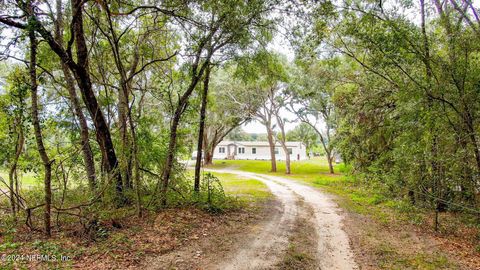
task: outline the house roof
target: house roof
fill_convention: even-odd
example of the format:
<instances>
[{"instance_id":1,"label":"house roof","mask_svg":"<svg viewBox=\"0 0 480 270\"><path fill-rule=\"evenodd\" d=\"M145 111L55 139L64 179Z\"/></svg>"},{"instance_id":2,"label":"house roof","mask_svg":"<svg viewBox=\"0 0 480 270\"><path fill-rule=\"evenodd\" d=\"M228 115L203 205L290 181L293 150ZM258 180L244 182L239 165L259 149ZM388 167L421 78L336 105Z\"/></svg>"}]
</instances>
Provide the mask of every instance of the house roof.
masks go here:
<instances>
[{"instance_id":1,"label":"house roof","mask_svg":"<svg viewBox=\"0 0 480 270\"><path fill-rule=\"evenodd\" d=\"M235 144L239 146L245 146L252 147L256 146L261 147L263 146L268 147L269 145L268 141L223 141L218 144L220 146L226 146L231 144ZM287 147L299 147L302 142L296 141L287 141L286 143ZM277 147L281 147L281 144L277 141L275 145Z\"/></svg>"}]
</instances>

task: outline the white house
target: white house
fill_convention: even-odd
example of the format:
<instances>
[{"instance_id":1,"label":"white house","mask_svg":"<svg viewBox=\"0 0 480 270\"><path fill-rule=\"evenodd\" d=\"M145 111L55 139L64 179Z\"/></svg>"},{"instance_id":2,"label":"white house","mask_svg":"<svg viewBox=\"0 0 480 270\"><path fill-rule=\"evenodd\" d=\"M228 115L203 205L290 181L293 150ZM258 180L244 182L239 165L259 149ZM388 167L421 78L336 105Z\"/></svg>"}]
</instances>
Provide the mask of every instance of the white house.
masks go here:
<instances>
[{"instance_id":1,"label":"white house","mask_svg":"<svg viewBox=\"0 0 480 270\"><path fill-rule=\"evenodd\" d=\"M215 147L213 158L216 159L233 159L256 160L271 160L269 143L266 141L222 141ZM287 148L290 153L290 159L293 161L307 159L306 148L302 142L286 142ZM275 146L276 160L285 160L286 156L281 144L278 141Z\"/></svg>"}]
</instances>

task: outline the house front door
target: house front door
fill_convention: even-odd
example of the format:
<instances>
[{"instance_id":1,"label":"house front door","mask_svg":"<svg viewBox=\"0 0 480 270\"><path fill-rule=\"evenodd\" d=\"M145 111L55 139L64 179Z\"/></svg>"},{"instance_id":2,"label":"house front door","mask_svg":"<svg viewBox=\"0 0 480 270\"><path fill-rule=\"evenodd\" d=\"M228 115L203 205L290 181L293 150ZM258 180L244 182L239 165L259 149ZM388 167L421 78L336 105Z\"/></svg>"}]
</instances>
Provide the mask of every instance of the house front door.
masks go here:
<instances>
[{"instance_id":1,"label":"house front door","mask_svg":"<svg viewBox=\"0 0 480 270\"><path fill-rule=\"evenodd\" d=\"M235 157L237 153L237 146L235 144L232 144L228 145L227 149L228 153L228 159L235 159Z\"/></svg>"}]
</instances>

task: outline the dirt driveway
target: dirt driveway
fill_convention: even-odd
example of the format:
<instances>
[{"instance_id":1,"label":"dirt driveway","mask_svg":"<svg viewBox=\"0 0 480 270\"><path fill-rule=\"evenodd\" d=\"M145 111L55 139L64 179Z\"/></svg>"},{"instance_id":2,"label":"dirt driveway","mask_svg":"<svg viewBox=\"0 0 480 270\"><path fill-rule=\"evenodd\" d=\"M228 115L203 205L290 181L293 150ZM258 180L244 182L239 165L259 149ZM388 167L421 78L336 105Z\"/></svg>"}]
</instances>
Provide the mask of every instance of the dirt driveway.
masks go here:
<instances>
[{"instance_id":1,"label":"dirt driveway","mask_svg":"<svg viewBox=\"0 0 480 270\"><path fill-rule=\"evenodd\" d=\"M276 269L284 257L290 244L289 240L293 235L294 225L298 218L307 216L307 221L312 225L313 231L308 233L314 235L314 240L310 247L315 261L315 269L330 270L344 270L359 269L354 260L354 256L350 247L348 236L343 229L341 210L328 195L316 189L303 185L282 177L259 174L227 169L214 170L207 171L240 175L246 178L259 180L266 184L275 197L275 204L268 209L268 218L264 221L256 224L244 234L236 235L230 243L229 247L221 252L209 252L205 245L197 246L193 249L189 248L161 256L147 264L147 269L183 269L188 265L188 269L227 269L231 270ZM195 256L200 257L194 263L178 264L174 261L183 261ZM300 207L299 200L307 207ZM165 264L169 267L162 268Z\"/></svg>"},{"instance_id":2,"label":"dirt driveway","mask_svg":"<svg viewBox=\"0 0 480 270\"><path fill-rule=\"evenodd\" d=\"M290 215L296 211L302 211L302 208L296 208L293 199L296 195L304 200L313 210L314 214L310 219L316 229L317 239L317 247L311 247L316 249L316 257L319 269L358 269L353 257L349 242L348 236L342 228L342 217L339 208L328 195L318 190L282 177L251 173L235 170L217 170L215 171L240 175L245 177L257 179L265 183L271 190L274 195L281 201L284 206L284 214L288 220ZM264 262L258 259L258 254L262 254L268 250L276 250L275 246L277 246L276 235L286 230L284 224L280 223L276 226L270 227L265 227L262 232L261 237L263 245L248 245L238 251L236 257L231 261L225 263L225 265L237 266L239 261L247 261L250 263L244 267L234 267L229 269L262 269ZM280 248L276 255L282 255ZM246 256L245 252L252 255ZM264 235L270 236L272 237L264 237ZM270 259L270 263L274 262Z\"/></svg>"}]
</instances>

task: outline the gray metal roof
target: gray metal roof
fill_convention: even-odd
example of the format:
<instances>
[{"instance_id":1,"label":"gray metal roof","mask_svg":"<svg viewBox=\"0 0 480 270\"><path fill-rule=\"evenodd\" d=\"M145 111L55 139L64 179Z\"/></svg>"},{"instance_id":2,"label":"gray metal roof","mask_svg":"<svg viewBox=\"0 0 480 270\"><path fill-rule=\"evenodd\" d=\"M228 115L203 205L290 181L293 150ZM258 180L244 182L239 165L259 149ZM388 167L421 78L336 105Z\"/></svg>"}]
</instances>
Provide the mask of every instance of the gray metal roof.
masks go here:
<instances>
[{"instance_id":1,"label":"gray metal roof","mask_svg":"<svg viewBox=\"0 0 480 270\"><path fill-rule=\"evenodd\" d=\"M218 144L218 146L226 146L232 144L234 144L238 146L243 146L252 147L256 146L261 147L263 146L268 147L269 145L268 141L223 141ZM289 147L299 147L302 142L296 141L287 141L286 144ZM281 144L277 141L275 145L277 147L281 147Z\"/></svg>"}]
</instances>

